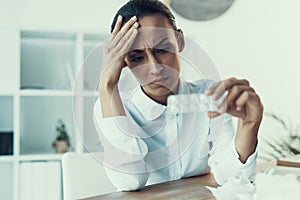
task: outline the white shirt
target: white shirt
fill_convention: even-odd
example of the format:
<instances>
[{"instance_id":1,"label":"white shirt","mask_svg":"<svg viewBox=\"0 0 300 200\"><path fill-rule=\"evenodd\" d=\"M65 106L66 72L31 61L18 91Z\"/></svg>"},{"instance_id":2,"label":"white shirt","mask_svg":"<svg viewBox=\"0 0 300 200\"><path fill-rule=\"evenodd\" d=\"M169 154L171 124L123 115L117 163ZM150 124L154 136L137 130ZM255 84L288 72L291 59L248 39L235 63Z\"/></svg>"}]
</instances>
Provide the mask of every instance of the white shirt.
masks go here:
<instances>
[{"instance_id":1,"label":"white shirt","mask_svg":"<svg viewBox=\"0 0 300 200\"><path fill-rule=\"evenodd\" d=\"M104 148L104 164L106 172L112 183L120 190L135 190L141 188L146 185L184 178L204 174L211 171L216 179L217 183L222 184L230 177L236 177L243 174L250 177L254 171L256 163L257 151L248 158L245 164L241 163L238 157L234 143L235 131L232 125L231 115L225 114L213 119L209 119L206 113L185 113L174 116L170 116L166 110L166 106L160 104L147 97L139 86L124 95L120 91L125 111L127 116L122 116L106 118L102 119L100 100L96 101L94 109L94 119L100 139ZM205 80L201 80L194 83L188 83L184 81L180 81L178 94L203 93L212 82Z\"/></svg>"}]
</instances>

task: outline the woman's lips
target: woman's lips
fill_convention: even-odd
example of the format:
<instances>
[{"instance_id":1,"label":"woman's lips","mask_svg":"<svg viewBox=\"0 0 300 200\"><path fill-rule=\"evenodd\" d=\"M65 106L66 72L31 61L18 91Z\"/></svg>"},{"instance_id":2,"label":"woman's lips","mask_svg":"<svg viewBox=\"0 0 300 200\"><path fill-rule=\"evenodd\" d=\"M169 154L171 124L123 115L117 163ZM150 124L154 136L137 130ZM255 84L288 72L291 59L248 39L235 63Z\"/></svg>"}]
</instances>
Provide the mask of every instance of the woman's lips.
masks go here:
<instances>
[{"instance_id":1,"label":"woman's lips","mask_svg":"<svg viewBox=\"0 0 300 200\"><path fill-rule=\"evenodd\" d=\"M150 83L151 84L162 86L165 86L165 84L168 78L163 78L155 80Z\"/></svg>"}]
</instances>

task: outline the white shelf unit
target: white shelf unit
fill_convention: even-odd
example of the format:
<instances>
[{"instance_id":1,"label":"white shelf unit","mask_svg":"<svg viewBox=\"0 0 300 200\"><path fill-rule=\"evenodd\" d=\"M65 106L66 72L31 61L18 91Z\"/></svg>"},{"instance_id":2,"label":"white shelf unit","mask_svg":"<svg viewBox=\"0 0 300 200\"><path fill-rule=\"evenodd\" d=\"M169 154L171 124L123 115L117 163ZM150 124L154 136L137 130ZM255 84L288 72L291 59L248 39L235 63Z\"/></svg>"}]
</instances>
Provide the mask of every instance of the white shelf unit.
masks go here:
<instances>
[{"instance_id":1,"label":"white shelf unit","mask_svg":"<svg viewBox=\"0 0 300 200\"><path fill-rule=\"evenodd\" d=\"M62 154L36 154L34 155L23 155L19 157L19 161L23 162L24 161L60 161L62 157Z\"/></svg>"},{"instance_id":2,"label":"white shelf unit","mask_svg":"<svg viewBox=\"0 0 300 200\"><path fill-rule=\"evenodd\" d=\"M4 160L0 161L0 189L1 199L12 199L13 197L13 186L14 166L13 168L14 163L9 161L2 161Z\"/></svg>"},{"instance_id":3,"label":"white shelf unit","mask_svg":"<svg viewBox=\"0 0 300 200\"><path fill-rule=\"evenodd\" d=\"M23 155L42 153L46 154L55 153L51 145L55 137L55 125L58 119L62 119L66 125L66 129L70 136L71 149L69 150L74 151L75 137L76 137L75 133L74 124L72 117L72 97L50 96L27 96L21 97L21 101L20 108L21 106L20 117L20 154Z\"/></svg>"},{"instance_id":4,"label":"white shelf unit","mask_svg":"<svg viewBox=\"0 0 300 200\"><path fill-rule=\"evenodd\" d=\"M53 34L46 32L34 32L23 31L21 34L21 89L30 88L50 89L59 90L70 90L71 86L68 77L67 71L68 67L75 69L76 65L75 61L76 39L76 34L64 33L57 33Z\"/></svg>"},{"instance_id":5,"label":"white shelf unit","mask_svg":"<svg viewBox=\"0 0 300 200\"><path fill-rule=\"evenodd\" d=\"M24 191L22 183L24 176L24 167L28 163L47 166L47 163L54 164L60 163L62 154L55 154L51 145L55 138L55 126L58 119L63 119L70 137L71 151L82 152L102 150L101 142L98 138L92 119L93 104L98 96L97 91L98 76L100 69L102 52L97 49L90 53L101 41L105 40L109 36L97 33L89 34L79 32L34 31L29 30L8 30L0 32L0 52L5 52L6 58L0 60L0 131L13 131L13 155L0 155L0 199L15 200L20 200ZM73 107L77 113L76 121L73 120ZM58 199L62 199L62 194L58 194ZM77 74L76 84L73 82ZM90 54L89 60L84 59ZM77 90L73 91L75 85Z\"/></svg>"},{"instance_id":6,"label":"white shelf unit","mask_svg":"<svg viewBox=\"0 0 300 200\"><path fill-rule=\"evenodd\" d=\"M13 154L13 141L11 141L10 145L5 142L6 141L0 141L0 148L2 152L2 153L6 153L1 155L0 156L0 194L1 194L0 198L3 199L12 199L13 195L13 171L14 159L13 155L6 154L8 153L8 152L3 152L4 151L8 150L3 148L5 147L9 147L6 145L9 145L11 150L9 151ZM10 132L13 132L13 96L0 96L0 134L4 134L2 136L6 135ZM5 138L1 137L1 140Z\"/></svg>"},{"instance_id":7,"label":"white shelf unit","mask_svg":"<svg viewBox=\"0 0 300 200\"><path fill-rule=\"evenodd\" d=\"M1 133L2 132L13 131L13 118L14 120L13 113L13 96L8 96L4 95L6 96L0 96L0 112L1 110L0 119L0 135Z\"/></svg>"},{"instance_id":8,"label":"white shelf unit","mask_svg":"<svg viewBox=\"0 0 300 200\"><path fill-rule=\"evenodd\" d=\"M104 43L98 43L104 39L97 35L85 34L83 38L83 57L85 58L83 67L84 71L83 73L84 81L84 86L83 84L84 91L83 98L83 102L84 108L83 106L84 125L83 127L84 133L88 133L83 136L84 144L84 151L102 151L102 147L101 142L97 136L96 130L94 126L92 125L93 121L93 116L89 113L93 113L93 106L95 102L98 97L97 91L98 81L100 70L102 54L102 48L98 48Z\"/></svg>"}]
</instances>

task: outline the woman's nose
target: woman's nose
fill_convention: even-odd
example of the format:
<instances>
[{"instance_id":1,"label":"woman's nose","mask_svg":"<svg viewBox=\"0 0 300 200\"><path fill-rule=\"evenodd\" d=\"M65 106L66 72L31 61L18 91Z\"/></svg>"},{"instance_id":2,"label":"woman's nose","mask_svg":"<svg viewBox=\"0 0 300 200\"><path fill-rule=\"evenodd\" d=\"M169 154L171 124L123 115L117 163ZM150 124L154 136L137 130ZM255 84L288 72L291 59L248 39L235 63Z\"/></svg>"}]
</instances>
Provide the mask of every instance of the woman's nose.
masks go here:
<instances>
[{"instance_id":1,"label":"woman's nose","mask_svg":"<svg viewBox=\"0 0 300 200\"><path fill-rule=\"evenodd\" d=\"M162 71L163 67L162 66L159 62L155 56L152 52L148 52L147 54L149 55L147 55L148 59L148 64L150 68L151 73L154 74L158 74Z\"/></svg>"},{"instance_id":2,"label":"woman's nose","mask_svg":"<svg viewBox=\"0 0 300 200\"><path fill-rule=\"evenodd\" d=\"M149 64L151 69L151 73L156 75L161 73L161 72L163 69L162 65L158 63L151 63Z\"/></svg>"}]
</instances>

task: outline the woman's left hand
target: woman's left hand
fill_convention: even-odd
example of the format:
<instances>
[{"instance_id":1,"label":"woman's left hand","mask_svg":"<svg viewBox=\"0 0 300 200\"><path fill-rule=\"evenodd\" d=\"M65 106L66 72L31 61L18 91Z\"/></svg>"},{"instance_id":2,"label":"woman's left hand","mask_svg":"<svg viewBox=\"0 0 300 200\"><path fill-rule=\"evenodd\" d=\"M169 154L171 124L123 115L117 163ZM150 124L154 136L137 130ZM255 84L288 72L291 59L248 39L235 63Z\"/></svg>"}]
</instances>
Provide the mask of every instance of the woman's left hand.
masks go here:
<instances>
[{"instance_id":1,"label":"woman's left hand","mask_svg":"<svg viewBox=\"0 0 300 200\"><path fill-rule=\"evenodd\" d=\"M218 100L222 95L226 94L224 100L219 106L219 112L208 112L208 116L212 118L220 115L224 113L228 113L238 118L239 120L238 122L237 133L235 137L235 147L239 156L239 160L243 163L245 163L250 155L254 153L256 148L257 142L257 136L259 127L262 119L263 113L263 106L260 99L258 95L250 85L247 80L239 80L235 78L231 78L226 80L218 82L211 87L206 91L207 94L212 96L214 100Z\"/></svg>"},{"instance_id":2,"label":"woman's left hand","mask_svg":"<svg viewBox=\"0 0 300 200\"><path fill-rule=\"evenodd\" d=\"M219 107L219 112L208 112L208 116L213 118L218 116L224 113L228 113L242 120L243 124L254 123L260 123L262 119L263 111L263 106L260 99L258 95L250 85L247 80L239 80L235 78L231 78L226 80L216 83L206 91L207 94L212 96L214 100L218 100L225 92L227 93L224 100Z\"/></svg>"}]
</instances>

